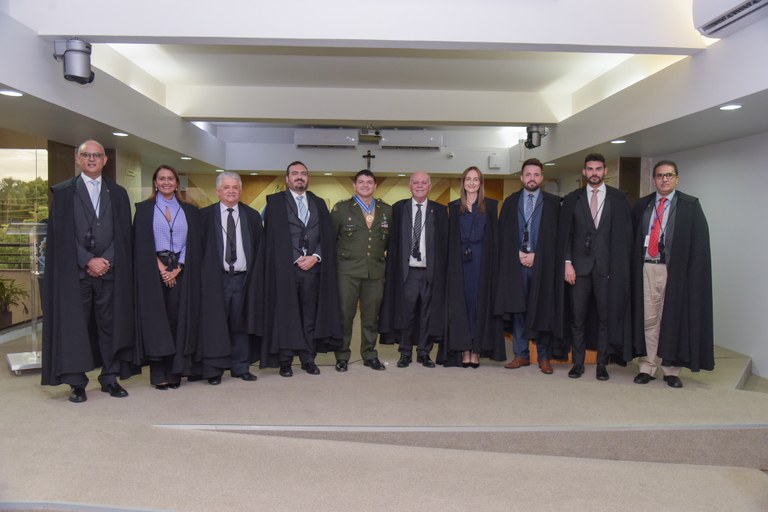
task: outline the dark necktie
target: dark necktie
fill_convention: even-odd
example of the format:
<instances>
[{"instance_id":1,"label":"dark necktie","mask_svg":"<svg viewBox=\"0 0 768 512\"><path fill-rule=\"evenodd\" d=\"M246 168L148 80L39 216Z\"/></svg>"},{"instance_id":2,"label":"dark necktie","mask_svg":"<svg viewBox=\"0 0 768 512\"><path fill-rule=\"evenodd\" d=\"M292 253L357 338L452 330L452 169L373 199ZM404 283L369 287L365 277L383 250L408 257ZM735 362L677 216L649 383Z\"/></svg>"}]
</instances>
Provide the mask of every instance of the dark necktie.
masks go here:
<instances>
[{"instance_id":1,"label":"dark necktie","mask_svg":"<svg viewBox=\"0 0 768 512\"><path fill-rule=\"evenodd\" d=\"M416 212L413 228L411 254L417 261L421 261L420 244L421 235L422 229L422 204L417 204L417 214Z\"/></svg>"},{"instance_id":2,"label":"dark necktie","mask_svg":"<svg viewBox=\"0 0 768 512\"><path fill-rule=\"evenodd\" d=\"M663 218L666 198L661 198L655 213L654 223L653 224L650 235L648 249L648 255L652 258L656 258L659 254L659 243L661 230L661 226Z\"/></svg>"},{"instance_id":3,"label":"dark necktie","mask_svg":"<svg viewBox=\"0 0 768 512\"><path fill-rule=\"evenodd\" d=\"M233 272L234 268L234 264L237 259L237 248L236 241L237 237L235 221L233 215L233 208L227 208L228 213L226 231L227 245L225 249L225 260L229 265L229 271Z\"/></svg>"}]
</instances>

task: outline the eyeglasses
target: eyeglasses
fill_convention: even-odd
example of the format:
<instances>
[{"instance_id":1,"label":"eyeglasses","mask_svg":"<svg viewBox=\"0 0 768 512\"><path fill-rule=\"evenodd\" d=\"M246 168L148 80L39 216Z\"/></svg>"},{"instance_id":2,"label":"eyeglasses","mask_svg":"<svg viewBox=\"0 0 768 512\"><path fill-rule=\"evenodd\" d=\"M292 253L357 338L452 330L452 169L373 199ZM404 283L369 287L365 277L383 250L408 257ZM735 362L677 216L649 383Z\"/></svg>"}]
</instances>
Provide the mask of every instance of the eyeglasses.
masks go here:
<instances>
[{"instance_id":1,"label":"eyeglasses","mask_svg":"<svg viewBox=\"0 0 768 512\"><path fill-rule=\"evenodd\" d=\"M90 159L98 159L96 160L103 158L105 155L102 153L98 153L82 152L78 155L82 158L87 160Z\"/></svg>"},{"instance_id":2,"label":"eyeglasses","mask_svg":"<svg viewBox=\"0 0 768 512\"><path fill-rule=\"evenodd\" d=\"M677 177L677 174L673 173L665 173L663 174L656 174L654 175L654 179L659 180L671 180Z\"/></svg>"}]
</instances>

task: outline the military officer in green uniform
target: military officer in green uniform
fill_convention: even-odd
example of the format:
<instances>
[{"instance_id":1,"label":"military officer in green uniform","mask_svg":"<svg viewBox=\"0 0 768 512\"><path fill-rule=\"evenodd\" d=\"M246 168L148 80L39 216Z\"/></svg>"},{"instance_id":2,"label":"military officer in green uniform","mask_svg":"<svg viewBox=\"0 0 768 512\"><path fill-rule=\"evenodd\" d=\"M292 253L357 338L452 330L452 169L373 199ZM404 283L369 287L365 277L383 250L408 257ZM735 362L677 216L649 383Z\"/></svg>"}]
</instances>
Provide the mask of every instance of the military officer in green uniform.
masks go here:
<instances>
[{"instance_id":1,"label":"military officer in green uniform","mask_svg":"<svg viewBox=\"0 0 768 512\"><path fill-rule=\"evenodd\" d=\"M357 172L354 178L354 194L350 199L339 201L333 208L331 214L337 239L337 254L340 302L343 330L343 341L341 349L335 352L337 362L335 367L338 372L346 372L351 354L350 346L354 319L359 301L361 316L361 355L366 366L376 370L386 370L384 364L380 362L375 346L378 333L378 318L384 287L385 259L392 210L391 206L373 196L376 189L375 175L368 169Z\"/></svg>"}]
</instances>

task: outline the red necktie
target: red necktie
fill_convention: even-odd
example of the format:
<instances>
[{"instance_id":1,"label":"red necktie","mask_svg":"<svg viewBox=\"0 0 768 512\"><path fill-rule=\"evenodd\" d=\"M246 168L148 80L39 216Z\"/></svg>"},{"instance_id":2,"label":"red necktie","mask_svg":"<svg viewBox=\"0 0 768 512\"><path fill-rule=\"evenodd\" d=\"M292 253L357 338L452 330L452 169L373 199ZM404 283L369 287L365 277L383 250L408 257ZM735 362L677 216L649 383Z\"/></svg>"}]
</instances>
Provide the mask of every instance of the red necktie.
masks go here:
<instances>
[{"instance_id":1,"label":"red necktie","mask_svg":"<svg viewBox=\"0 0 768 512\"><path fill-rule=\"evenodd\" d=\"M666 198L661 198L657 207L653 224L650 235L648 249L648 255L652 258L656 258L659 253L658 248L661 230L661 226L663 218L665 206Z\"/></svg>"}]
</instances>

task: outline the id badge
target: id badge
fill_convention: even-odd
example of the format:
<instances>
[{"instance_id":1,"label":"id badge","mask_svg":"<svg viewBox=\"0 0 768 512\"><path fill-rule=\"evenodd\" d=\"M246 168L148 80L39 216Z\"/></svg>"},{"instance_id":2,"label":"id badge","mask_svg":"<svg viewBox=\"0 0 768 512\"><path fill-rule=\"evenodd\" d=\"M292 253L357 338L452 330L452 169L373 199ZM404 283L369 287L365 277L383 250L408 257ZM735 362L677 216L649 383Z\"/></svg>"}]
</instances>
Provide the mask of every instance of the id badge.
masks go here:
<instances>
[{"instance_id":1,"label":"id badge","mask_svg":"<svg viewBox=\"0 0 768 512\"><path fill-rule=\"evenodd\" d=\"M648 249L649 243L650 235L646 235L644 242L644 248Z\"/></svg>"}]
</instances>

